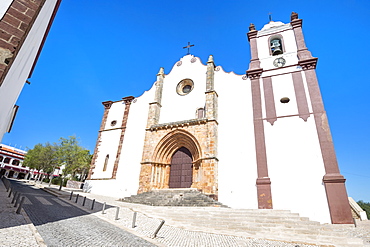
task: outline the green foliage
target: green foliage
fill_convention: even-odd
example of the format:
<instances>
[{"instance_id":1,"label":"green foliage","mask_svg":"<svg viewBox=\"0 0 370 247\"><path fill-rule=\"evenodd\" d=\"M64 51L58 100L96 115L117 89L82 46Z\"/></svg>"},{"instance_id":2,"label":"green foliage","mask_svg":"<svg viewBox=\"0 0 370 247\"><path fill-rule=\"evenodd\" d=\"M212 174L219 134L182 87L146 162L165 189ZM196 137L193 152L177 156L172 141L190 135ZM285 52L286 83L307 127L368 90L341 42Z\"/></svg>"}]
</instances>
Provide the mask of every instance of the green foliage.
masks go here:
<instances>
[{"instance_id":1,"label":"green foliage","mask_svg":"<svg viewBox=\"0 0 370 247\"><path fill-rule=\"evenodd\" d=\"M58 148L55 144L53 145L47 142L46 144L36 144L34 148L28 151L26 156L25 157L23 164L33 169L35 169L39 171L42 170L46 173L50 174L50 173L54 171L54 167L58 165L59 162L57 157L56 152Z\"/></svg>"},{"instance_id":2,"label":"green foliage","mask_svg":"<svg viewBox=\"0 0 370 247\"><path fill-rule=\"evenodd\" d=\"M370 203L368 202L364 202L361 200L356 203L359 205L365 212L366 210L366 213L369 220L370 218Z\"/></svg>"},{"instance_id":3,"label":"green foliage","mask_svg":"<svg viewBox=\"0 0 370 247\"><path fill-rule=\"evenodd\" d=\"M63 175L66 176L70 174L73 178L77 174L86 174L89 168L91 162L92 156L89 152L89 150L87 150L78 145L78 141L74 135L68 138L70 139L60 138L59 143L58 155L60 163L65 165L65 169L63 171Z\"/></svg>"},{"instance_id":4,"label":"green foliage","mask_svg":"<svg viewBox=\"0 0 370 247\"><path fill-rule=\"evenodd\" d=\"M62 172L63 178L71 174L73 178L78 174L80 174L80 180L87 174L91 161L92 155L90 155L89 151L80 146L76 137L72 136L68 138L60 138L59 143L55 143L52 145L48 142L44 144L36 144L33 149L31 149L28 151L23 164L31 168L39 171L41 170L48 174L52 174L56 167L65 166Z\"/></svg>"}]
</instances>

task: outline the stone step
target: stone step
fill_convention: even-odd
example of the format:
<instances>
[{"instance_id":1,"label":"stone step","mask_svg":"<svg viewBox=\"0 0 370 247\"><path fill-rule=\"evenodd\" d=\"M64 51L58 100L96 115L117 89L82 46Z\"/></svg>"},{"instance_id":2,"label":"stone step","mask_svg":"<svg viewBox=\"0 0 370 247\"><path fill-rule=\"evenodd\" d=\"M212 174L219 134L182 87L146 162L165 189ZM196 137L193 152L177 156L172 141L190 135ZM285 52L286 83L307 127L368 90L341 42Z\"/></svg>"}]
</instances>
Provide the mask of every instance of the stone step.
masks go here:
<instances>
[{"instance_id":1,"label":"stone step","mask_svg":"<svg viewBox=\"0 0 370 247\"><path fill-rule=\"evenodd\" d=\"M259 238L285 241L289 240L294 242L315 244L327 246L363 246L363 241L358 238L352 238L344 235L340 230L351 226L320 224L319 222L311 221L305 217L300 217L295 213L291 213L287 210L232 209L228 208L219 208L209 207L205 208L195 207L155 207L155 211L147 207L145 213L149 216L164 219L167 224L195 231L206 231L214 233L235 235L244 237Z\"/></svg>"},{"instance_id":2,"label":"stone step","mask_svg":"<svg viewBox=\"0 0 370 247\"><path fill-rule=\"evenodd\" d=\"M159 190L147 192L120 199L121 201L147 205L158 206L182 206L203 207L214 206L225 207L225 206L209 197L196 190Z\"/></svg>"}]
</instances>

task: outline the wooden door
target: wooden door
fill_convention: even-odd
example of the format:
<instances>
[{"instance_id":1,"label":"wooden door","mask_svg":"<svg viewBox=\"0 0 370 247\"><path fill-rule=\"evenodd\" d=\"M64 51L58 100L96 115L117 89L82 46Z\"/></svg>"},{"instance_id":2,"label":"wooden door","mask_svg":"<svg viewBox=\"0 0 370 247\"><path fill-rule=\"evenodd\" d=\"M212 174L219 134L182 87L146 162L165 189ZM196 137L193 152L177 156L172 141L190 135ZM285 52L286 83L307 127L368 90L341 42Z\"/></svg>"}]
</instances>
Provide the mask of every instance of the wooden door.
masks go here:
<instances>
[{"instance_id":1,"label":"wooden door","mask_svg":"<svg viewBox=\"0 0 370 247\"><path fill-rule=\"evenodd\" d=\"M190 188L192 184L192 173L193 175L192 166L192 157L190 151L184 147L182 147L176 151L172 157L171 163L170 174L169 184L169 188Z\"/></svg>"}]
</instances>

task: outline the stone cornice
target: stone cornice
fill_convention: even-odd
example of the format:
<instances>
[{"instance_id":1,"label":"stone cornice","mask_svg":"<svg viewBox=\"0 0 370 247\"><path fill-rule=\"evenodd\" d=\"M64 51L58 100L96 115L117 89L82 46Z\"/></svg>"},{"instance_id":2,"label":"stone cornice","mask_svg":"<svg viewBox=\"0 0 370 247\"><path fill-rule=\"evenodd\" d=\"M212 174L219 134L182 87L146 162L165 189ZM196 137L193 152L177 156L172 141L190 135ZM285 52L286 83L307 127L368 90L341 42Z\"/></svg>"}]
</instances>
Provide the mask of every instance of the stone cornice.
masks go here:
<instances>
[{"instance_id":1,"label":"stone cornice","mask_svg":"<svg viewBox=\"0 0 370 247\"><path fill-rule=\"evenodd\" d=\"M295 19L291 21L291 24L293 28L303 27L302 26L302 19Z\"/></svg>"},{"instance_id":2,"label":"stone cornice","mask_svg":"<svg viewBox=\"0 0 370 247\"><path fill-rule=\"evenodd\" d=\"M135 98L134 96L130 96L122 98L125 104L128 105L126 104L131 104L132 102Z\"/></svg>"},{"instance_id":3,"label":"stone cornice","mask_svg":"<svg viewBox=\"0 0 370 247\"><path fill-rule=\"evenodd\" d=\"M157 106L162 107L160 103L156 102L152 102L148 104L151 105L159 105Z\"/></svg>"},{"instance_id":4,"label":"stone cornice","mask_svg":"<svg viewBox=\"0 0 370 247\"><path fill-rule=\"evenodd\" d=\"M251 31L247 33L248 41L250 41L252 39L257 37L258 31L254 30L251 30Z\"/></svg>"},{"instance_id":5,"label":"stone cornice","mask_svg":"<svg viewBox=\"0 0 370 247\"><path fill-rule=\"evenodd\" d=\"M169 129L185 127L189 126L205 124L208 122L209 122L206 118L202 118L200 119L194 119L182 121L175 122L171 122L162 124L153 125L148 129L147 130L153 131Z\"/></svg>"},{"instance_id":6,"label":"stone cornice","mask_svg":"<svg viewBox=\"0 0 370 247\"><path fill-rule=\"evenodd\" d=\"M110 109L110 108L113 103L113 101L106 101L101 103L103 104L105 109Z\"/></svg>"},{"instance_id":7,"label":"stone cornice","mask_svg":"<svg viewBox=\"0 0 370 247\"><path fill-rule=\"evenodd\" d=\"M246 73L248 77L248 78L253 79L259 79L263 71L263 69L261 68L257 68L259 69L254 69L246 71Z\"/></svg>"},{"instance_id":8,"label":"stone cornice","mask_svg":"<svg viewBox=\"0 0 370 247\"><path fill-rule=\"evenodd\" d=\"M211 91L206 91L205 94L215 93L218 98L218 93L214 90L209 90Z\"/></svg>"},{"instance_id":9,"label":"stone cornice","mask_svg":"<svg viewBox=\"0 0 370 247\"><path fill-rule=\"evenodd\" d=\"M299 66L301 66L303 70L308 70L317 68L316 67L318 58L313 58L315 57L307 59L306 59L298 62Z\"/></svg>"}]
</instances>

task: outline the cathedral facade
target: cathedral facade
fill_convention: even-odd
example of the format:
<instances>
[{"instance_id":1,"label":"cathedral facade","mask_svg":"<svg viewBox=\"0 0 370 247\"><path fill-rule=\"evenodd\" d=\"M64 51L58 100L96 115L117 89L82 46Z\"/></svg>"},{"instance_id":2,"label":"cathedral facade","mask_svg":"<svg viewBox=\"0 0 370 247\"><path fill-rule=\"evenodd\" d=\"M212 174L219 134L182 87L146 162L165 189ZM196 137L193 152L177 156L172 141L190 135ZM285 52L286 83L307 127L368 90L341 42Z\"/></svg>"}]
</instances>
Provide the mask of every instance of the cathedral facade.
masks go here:
<instances>
[{"instance_id":1,"label":"cathedral facade","mask_svg":"<svg viewBox=\"0 0 370 247\"><path fill-rule=\"evenodd\" d=\"M275 209L286 209L322 223L353 223L347 196L344 177L340 174L315 71L317 60L306 47L302 31L302 21L295 12L291 14L291 23L271 22L258 31L251 25L247 34L251 49L251 59L249 67L244 75L225 72L210 55L205 64L197 57L189 54L179 60L167 75L162 67L157 74L157 79L152 88L139 97L126 97L119 101L107 101L103 103L105 109L89 175L83 189L95 193L123 197L157 189L194 188L228 206L236 208Z\"/></svg>"}]
</instances>

